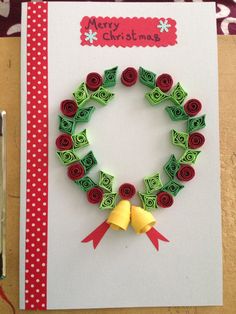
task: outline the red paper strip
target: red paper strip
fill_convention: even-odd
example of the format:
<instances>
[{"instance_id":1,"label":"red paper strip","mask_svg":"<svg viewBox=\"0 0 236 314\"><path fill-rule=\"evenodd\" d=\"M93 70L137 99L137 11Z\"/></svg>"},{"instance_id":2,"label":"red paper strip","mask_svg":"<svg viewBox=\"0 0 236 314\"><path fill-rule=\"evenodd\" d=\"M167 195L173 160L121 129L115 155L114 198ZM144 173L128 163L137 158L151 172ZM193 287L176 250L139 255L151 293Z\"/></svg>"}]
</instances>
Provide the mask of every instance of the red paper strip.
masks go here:
<instances>
[{"instance_id":1,"label":"red paper strip","mask_svg":"<svg viewBox=\"0 0 236 314\"><path fill-rule=\"evenodd\" d=\"M153 47L164 47L177 44L176 25L176 21L170 18L136 18L138 17L131 18L127 17L127 18L106 17L84 16L81 21L81 44L91 46L104 46L127 47L139 46L144 47L148 46Z\"/></svg>"},{"instance_id":2,"label":"red paper strip","mask_svg":"<svg viewBox=\"0 0 236 314\"><path fill-rule=\"evenodd\" d=\"M169 242L169 240L167 239L161 234L153 227L147 232L146 233L146 234L153 244L158 251L159 249L159 244L158 240L165 241L165 242Z\"/></svg>"},{"instance_id":3,"label":"red paper strip","mask_svg":"<svg viewBox=\"0 0 236 314\"><path fill-rule=\"evenodd\" d=\"M11 307L12 311L13 314L14 314L16 313L15 308L13 304L7 296L2 287L0 285L0 299L1 299L5 302Z\"/></svg>"},{"instance_id":4,"label":"red paper strip","mask_svg":"<svg viewBox=\"0 0 236 314\"><path fill-rule=\"evenodd\" d=\"M26 202L26 223L25 268L25 308L32 310L45 310L47 306L47 236L48 194L48 92L47 37L47 2L34 2L27 5L27 107L27 145Z\"/></svg>"},{"instance_id":5,"label":"red paper strip","mask_svg":"<svg viewBox=\"0 0 236 314\"><path fill-rule=\"evenodd\" d=\"M94 249L96 249L97 246L109 228L111 226L105 221L100 225L85 238L80 242L86 243L92 241Z\"/></svg>"}]
</instances>

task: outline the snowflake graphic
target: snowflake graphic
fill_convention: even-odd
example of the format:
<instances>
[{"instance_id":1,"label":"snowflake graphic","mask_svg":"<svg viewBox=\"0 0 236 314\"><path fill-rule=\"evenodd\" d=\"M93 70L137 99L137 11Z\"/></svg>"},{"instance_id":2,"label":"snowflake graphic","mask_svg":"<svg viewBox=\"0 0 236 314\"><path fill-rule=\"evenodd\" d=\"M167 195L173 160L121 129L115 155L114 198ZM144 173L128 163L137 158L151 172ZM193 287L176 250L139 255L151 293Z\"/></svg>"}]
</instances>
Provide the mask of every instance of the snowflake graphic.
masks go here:
<instances>
[{"instance_id":1,"label":"snowflake graphic","mask_svg":"<svg viewBox=\"0 0 236 314\"><path fill-rule=\"evenodd\" d=\"M86 32L83 34L86 36L85 40L90 42L92 44L94 40L97 40L97 36L96 38L97 32L93 32L90 28L88 33Z\"/></svg>"},{"instance_id":2,"label":"snowflake graphic","mask_svg":"<svg viewBox=\"0 0 236 314\"><path fill-rule=\"evenodd\" d=\"M168 25L168 20L163 21L165 22L161 21L160 20L160 25L159 25L156 27L160 29L160 32L164 32L162 31L168 32L170 27L172 26L169 24Z\"/></svg>"}]
</instances>

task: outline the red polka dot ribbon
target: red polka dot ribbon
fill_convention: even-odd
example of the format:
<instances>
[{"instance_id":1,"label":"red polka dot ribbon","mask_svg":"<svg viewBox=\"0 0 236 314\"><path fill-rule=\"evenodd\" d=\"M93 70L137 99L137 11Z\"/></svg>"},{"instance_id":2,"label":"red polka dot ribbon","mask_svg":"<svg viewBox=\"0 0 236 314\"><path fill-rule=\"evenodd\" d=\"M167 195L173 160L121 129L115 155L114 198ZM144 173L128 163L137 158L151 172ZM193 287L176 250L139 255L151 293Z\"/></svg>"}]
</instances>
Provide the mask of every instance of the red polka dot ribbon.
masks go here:
<instances>
[{"instance_id":1,"label":"red polka dot ribbon","mask_svg":"<svg viewBox=\"0 0 236 314\"><path fill-rule=\"evenodd\" d=\"M30 310L45 310L47 307L47 257L48 195L48 76L47 53L47 2L27 3L27 103L27 158L26 189L26 217L25 272L25 309Z\"/></svg>"}]
</instances>

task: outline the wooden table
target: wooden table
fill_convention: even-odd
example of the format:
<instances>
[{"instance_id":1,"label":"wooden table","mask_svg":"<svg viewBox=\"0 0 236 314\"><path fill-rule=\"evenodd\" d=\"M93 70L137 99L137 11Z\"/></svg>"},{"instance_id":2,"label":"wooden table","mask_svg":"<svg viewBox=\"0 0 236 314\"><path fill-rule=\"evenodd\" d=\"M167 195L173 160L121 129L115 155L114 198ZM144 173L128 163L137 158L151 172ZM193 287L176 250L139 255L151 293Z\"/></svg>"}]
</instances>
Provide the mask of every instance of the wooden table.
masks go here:
<instances>
[{"instance_id":1,"label":"wooden table","mask_svg":"<svg viewBox=\"0 0 236 314\"><path fill-rule=\"evenodd\" d=\"M236 217L236 200L235 196L236 186L236 36L218 36L219 70L220 117L221 146L222 210L223 232L224 288L224 307L184 307L162 308L108 309L93 310L59 311L51 311L50 313L58 313L62 314L71 313L116 313L139 314L143 313L170 314L236 314L236 229L235 225ZM0 38L0 107L8 112L7 121L8 125L7 144L8 161L7 170L8 178L7 182L8 188L7 207L7 278L2 283L3 288L17 309L19 305L19 284L18 280L19 274L19 213L20 209L19 202L19 198L20 144L20 38ZM0 299L0 314L6 314L11 313L11 309ZM36 311L22 311L16 310L17 313L32 313ZM46 313L45 310L40 313Z\"/></svg>"}]
</instances>

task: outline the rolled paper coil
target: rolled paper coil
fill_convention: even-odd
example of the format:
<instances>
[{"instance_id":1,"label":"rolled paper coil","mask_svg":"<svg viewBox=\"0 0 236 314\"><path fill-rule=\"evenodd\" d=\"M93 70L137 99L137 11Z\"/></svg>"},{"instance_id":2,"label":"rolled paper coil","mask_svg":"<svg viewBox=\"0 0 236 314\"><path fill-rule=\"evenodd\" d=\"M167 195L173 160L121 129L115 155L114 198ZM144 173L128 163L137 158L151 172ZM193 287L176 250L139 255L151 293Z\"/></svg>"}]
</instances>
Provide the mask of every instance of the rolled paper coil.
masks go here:
<instances>
[{"instance_id":1,"label":"rolled paper coil","mask_svg":"<svg viewBox=\"0 0 236 314\"><path fill-rule=\"evenodd\" d=\"M201 111L202 105L200 101L196 99L192 99L188 100L185 104L184 107L185 112L190 116L194 116L198 114Z\"/></svg>"},{"instance_id":2,"label":"rolled paper coil","mask_svg":"<svg viewBox=\"0 0 236 314\"><path fill-rule=\"evenodd\" d=\"M92 72L88 74L86 80L86 85L88 89L92 91L96 91L103 83L103 82L102 78L100 74L95 72Z\"/></svg>"},{"instance_id":3,"label":"rolled paper coil","mask_svg":"<svg viewBox=\"0 0 236 314\"><path fill-rule=\"evenodd\" d=\"M63 100L60 105L61 112L66 116L68 117L72 117L76 114L78 107L75 101L67 99L65 100Z\"/></svg>"},{"instance_id":4,"label":"rolled paper coil","mask_svg":"<svg viewBox=\"0 0 236 314\"><path fill-rule=\"evenodd\" d=\"M181 105L184 101L188 94L187 93L180 84L181 83L177 83L177 84L172 91L170 95L171 96L170 99L173 103L177 105Z\"/></svg>"},{"instance_id":5,"label":"rolled paper coil","mask_svg":"<svg viewBox=\"0 0 236 314\"><path fill-rule=\"evenodd\" d=\"M172 75L166 74L168 73L164 73L159 76L158 77L156 81L156 86L160 88L162 92L168 92L171 88L173 84L173 80L171 76Z\"/></svg>"}]
</instances>

